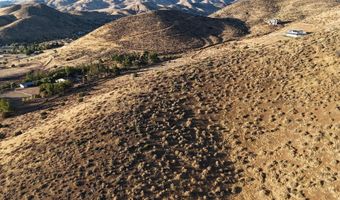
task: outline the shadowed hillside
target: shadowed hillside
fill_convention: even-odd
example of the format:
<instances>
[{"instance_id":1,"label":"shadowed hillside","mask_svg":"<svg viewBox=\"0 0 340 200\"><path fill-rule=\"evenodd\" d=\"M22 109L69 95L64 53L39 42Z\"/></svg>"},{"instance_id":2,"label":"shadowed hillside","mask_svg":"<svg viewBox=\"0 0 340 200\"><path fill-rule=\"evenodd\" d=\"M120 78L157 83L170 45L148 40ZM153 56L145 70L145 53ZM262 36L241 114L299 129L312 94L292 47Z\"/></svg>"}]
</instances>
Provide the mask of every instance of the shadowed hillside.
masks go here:
<instances>
[{"instance_id":1,"label":"shadowed hillside","mask_svg":"<svg viewBox=\"0 0 340 200\"><path fill-rule=\"evenodd\" d=\"M91 37L100 38L110 42L115 43L123 49L139 50L151 50L159 52L177 52L200 47L207 45L207 41L215 44L215 41L209 41L209 37L214 38L216 41L230 39L244 35L247 31L247 29L241 21L234 19L219 20L203 17L191 15L176 11L158 11L152 13L144 14L136 16L128 17L118 20L96 30L90 34Z\"/></svg>"},{"instance_id":2,"label":"shadowed hillside","mask_svg":"<svg viewBox=\"0 0 340 200\"><path fill-rule=\"evenodd\" d=\"M91 14L81 13L78 15L73 15L57 11L43 4L27 4L23 5L16 5L0 9L0 44L6 44L14 42L32 42L48 40L75 36L79 34L79 32L87 32L104 23L109 21L112 17L105 14L97 14L93 13ZM91 21L87 16L87 15L91 15ZM101 20L94 20L99 19Z\"/></svg>"},{"instance_id":3,"label":"shadowed hillside","mask_svg":"<svg viewBox=\"0 0 340 200\"><path fill-rule=\"evenodd\" d=\"M183 13L178 11L170 11L163 10L132 16L122 18L103 26L74 42L61 50L62 59L68 58L69 61L83 56L103 54L110 51L142 51L146 50L161 53L180 53L192 49L204 47L230 40L238 38L246 34L248 30L242 21L233 18L223 19L215 19Z\"/></svg>"},{"instance_id":4,"label":"shadowed hillside","mask_svg":"<svg viewBox=\"0 0 340 200\"><path fill-rule=\"evenodd\" d=\"M194 0L196 1L185 0L121 0L81 0L29 0L32 2L43 2L50 6L63 11L101 11L117 15L128 15L141 13L150 11L155 10L165 9L178 10L186 12L204 15L209 15L217 10L222 8L232 2L232 0ZM14 0L17 2L27 2L27 0Z\"/></svg>"}]
</instances>

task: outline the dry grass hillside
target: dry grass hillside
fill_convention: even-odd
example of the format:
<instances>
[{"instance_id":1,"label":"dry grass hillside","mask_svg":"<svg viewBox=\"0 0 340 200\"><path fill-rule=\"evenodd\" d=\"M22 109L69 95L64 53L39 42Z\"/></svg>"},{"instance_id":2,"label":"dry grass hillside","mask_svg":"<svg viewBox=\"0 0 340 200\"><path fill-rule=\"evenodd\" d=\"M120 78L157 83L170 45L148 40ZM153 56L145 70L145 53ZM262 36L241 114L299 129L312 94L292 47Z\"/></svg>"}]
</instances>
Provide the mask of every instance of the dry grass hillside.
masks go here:
<instances>
[{"instance_id":1,"label":"dry grass hillside","mask_svg":"<svg viewBox=\"0 0 340 200\"><path fill-rule=\"evenodd\" d=\"M335 0L325 0L321 1L317 0L270 0L272 1L264 0L240 0L233 4L222 9L211 15L211 16L219 18L230 17L234 17L240 19L244 21L251 27L252 27L254 32L262 32L268 27L258 26L264 24L266 20L273 18L278 18L285 22L298 21L310 16L316 15L322 12L339 5L339 1Z\"/></svg>"},{"instance_id":2,"label":"dry grass hillside","mask_svg":"<svg viewBox=\"0 0 340 200\"><path fill-rule=\"evenodd\" d=\"M191 49L207 46L240 37L247 33L247 28L242 21L230 18L226 19L216 19L188 14L178 11L173 11L161 10L122 18L105 25L74 42L70 45L60 50L61 51L59 60L68 59L79 59L79 57L88 57L88 55L98 55L106 53L113 50L120 51L141 51L146 50L161 53L179 53Z\"/></svg>"},{"instance_id":3,"label":"dry grass hillside","mask_svg":"<svg viewBox=\"0 0 340 200\"><path fill-rule=\"evenodd\" d=\"M340 25L340 14L336 8L306 19L309 23L319 24L319 28L314 33L298 39L277 40L275 34L243 40L229 42L186 54L181 58L133 75L126 75L110 80L102 81L61 97L50 99L41 110L2 120L0 131L4 137L0 143L0 199L184 199L285 199L336 200L340 198L340 183L339 179L340 163L340 91L339 87L340 77ZM80 103L78 91L85 93L84 101Z\"/></svg>"},{"instance_id":4,"label":"dry grass hillside","mask_svg":"<svg viewBox=\"0 0 340 200\"><path fill-rule=\"evenodd\" d=\"M80 32L87 32L103 24L113 18L105 14L93 13L81 13L77 15L73 15L60 12L43 4L24 4L22 5L16 5L0 9L0 45L16 42L32 42L56 39L57 38L62 38L76 36ZM90 21L89 17L94 18Z\"/></svg>"},{"instance_id":5,"label":"dry grass hillside","mask_svg":"<svg viewBox=\"0 0 340 200\"><path fill-rule=\"evenodd\" d=\"M150 11L155 10L163 9L172 10L178 10L196 14L204 15L208 15L224 7L233 1L231 0L196 0L194 1L188 0L125 0L72 0L29 0L31 2L43 2L50 6L63 11L98 11L110 13L116 15L131 15ZM28 0L15 0L18 2L27 2Z\"/></svg>"}]
</instances>

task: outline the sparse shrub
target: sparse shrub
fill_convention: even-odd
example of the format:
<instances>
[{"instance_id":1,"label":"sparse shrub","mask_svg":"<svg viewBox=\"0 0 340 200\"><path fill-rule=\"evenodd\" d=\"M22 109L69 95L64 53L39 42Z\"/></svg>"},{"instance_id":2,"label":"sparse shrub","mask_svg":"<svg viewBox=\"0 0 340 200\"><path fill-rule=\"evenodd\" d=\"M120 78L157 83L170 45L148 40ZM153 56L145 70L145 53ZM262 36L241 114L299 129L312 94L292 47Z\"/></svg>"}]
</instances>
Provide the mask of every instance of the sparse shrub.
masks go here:
<instances>
[{"instance_id":1,"label":"sparse shrub","mask_svg":"<svg viewBox=\"0 0 340 200\"><path fill-rule=\"evenodd\" d=\"M44 111L40 113L41 120L42 119L46 119L48 115L48 113Z\"/></svg>"},{"instance_id":2,"label":"sparse shrub","mask_svg":"<svg viewBox=\"0 0 340 200\"><path fill-rule=\"evenodd\" d=\"M17 133L16 131L14 135L17 136L21 135L22 133L22 131L17 131Z\"/></svg>"},{"instance_id":3,"label":"sparse shrub","mask_svg":"<svg viewBox=\"0 0 340 200\"><path fill-rule=\"evenodd\" d=\"M6 82L8 83L0 84L0 92L8 90L14 88L18 86L18 84L14 82Z\"/></svg>"},{"instance_id":4,"label":"sparse shrub","mask_svg":"<svg viewBox=\"0 0 340 200\"><path fill-rule=\"evenodd\" d=\"M106 66L102 64L92 64L85 67L86 74L90 77L94 77L100 75L102 73L106 73L108 71Z\"/></svg>"},{"instance_id":5,"label":"sparse shrub","mask_svg":"<svg viewBox=\"0 0 340 200\"><path fill-rule=\"evenodd\" d=\"M340 57L340 50L336 51L336 55L339 59Z\"/></svg>"},{"instance_id":6,"label":"sparse shrub","mask_svg":"<svg viewBox=\"0 0 340 200\"><path fill-rule=\"evenodd\" d=\"M77 74L78 70L76 68L67 66L67 67L64 68L65 73L67 77L69 77L73 75Z\"/></svg>"},{"instance_id":7,"label":"sparse shrub","mask_svg":"<svg viewBox=\"0 0 340 200\"><path fill-rule=\"evenodd\" d=\"M121 74L120 70L117 66L113 66L110 70L111 74L115 76L119 76Z\"/></svg>"},{"instance_id":8,"label":"sparse shrub","mask_svg":"<svg viewBox=\"0 0 340 200\"><path fill-rule=\"evenodd\" d=\"M6 137L7 136L3 133L0 133L0 139L5 139Z\"/></svg>"},{"instance_id":9,"label":"sparse shrub","mask_svg":"<svg viewBox=\"0 0 340 200\"><path fill-rule=\"evenodd\" d=\"M29 49L25 49L24 52L26 55L30 55L34 53L35 52L34 49L28 48Z\"/></svg>"},{"instance_id":10,"label":"sparse shrub","mask_svg":"<svg viewBox=\"0 0 340 200\"><path fill-rule=\"evenodd\" d=\"M151 53L149 56L149 60L151 63L152 64L159 62L160 59L159 58L157 53Z\"/></svg>"},{"instance_id":11,"label":"sparse shrub","mask_svg":"<svg viewBox=\"0 0 340 200\"><path fill-rule=\"evenodd\" d=\"M133 73L132 76L134 78L138 77L138 74L137 73Z\"/></svg>"},{"instance_id":12,"label":"sparse shrub","mask_svg":"<svg viewBox=\"0 0 340 200\"><path fill-rule=\"evenodd\" d=\"M12 107L9 101L5 99L0 99L0 112L3 118L7 118L9 115L11 111L12 113Z\"/></svg>"},{"instance_id":13,"label":"sparse shrub","mask_svg":"<svg viewBox=\"0 0 340 200\"><path fill-rule=\"evenodd\" d=\"M86 94L85 92L80 92L78 95L79 98L81 98L87 95Z\"/></svg>"}]
</instances>

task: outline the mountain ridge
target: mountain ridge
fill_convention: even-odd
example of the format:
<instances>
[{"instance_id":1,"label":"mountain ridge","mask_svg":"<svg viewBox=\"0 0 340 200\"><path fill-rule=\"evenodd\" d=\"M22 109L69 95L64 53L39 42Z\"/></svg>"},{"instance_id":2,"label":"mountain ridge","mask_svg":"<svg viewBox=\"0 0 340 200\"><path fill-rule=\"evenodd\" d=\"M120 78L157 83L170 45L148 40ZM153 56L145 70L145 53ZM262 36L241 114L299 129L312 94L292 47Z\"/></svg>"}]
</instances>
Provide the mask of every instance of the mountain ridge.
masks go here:
<instances>
[{"instance_id":1,"label":"mountain ridge","mask_svg":"<svg viewBox=\"0 0 340 200\"><path fill-rule=\"evenodd\" d=\"M58 11L44 4L22 4L20 5L15 5L3 8L0 9L0 44L7 44L15 42L36 42L75 36L81 32L87 32L111 20L114 17L103 13L79 13L78 15L74 15Z\"/></svg>"},{"instance_id":2,"label":"mountain ridge","mask_svg":"<svg viewBox=\"0 0 340 200\"><path fill-rule=\"evenodd\" d=\"M64 11L103 11L111 14L118 15L129 15L149 11L163 9L173 9L191 13L204 15L208 15L228 5L234 1L232 0L200 0L196 1L182 0L137 0L139 1L131 0L90 0L81 0L77 1L71 0L29 0L31 1L14 0L14 2L19 3L36 2L40 3L44 3L59 10Z\"/></svg>"}]
</instances>

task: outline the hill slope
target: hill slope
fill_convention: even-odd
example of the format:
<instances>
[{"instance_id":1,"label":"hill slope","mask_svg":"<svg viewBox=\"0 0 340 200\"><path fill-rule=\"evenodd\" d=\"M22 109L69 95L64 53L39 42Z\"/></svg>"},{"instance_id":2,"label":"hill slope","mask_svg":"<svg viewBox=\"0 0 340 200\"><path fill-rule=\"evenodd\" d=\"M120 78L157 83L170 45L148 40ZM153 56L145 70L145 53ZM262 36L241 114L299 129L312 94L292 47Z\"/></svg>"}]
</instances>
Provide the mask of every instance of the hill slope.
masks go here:
<instances>
[{"instance_id":1,"label":"hill slope","mask_svg":"<svg viewBox=\"0 0 340 200\"><path fill-rule=\"evenodd\" d=\"M43 4L25 4L23 5L16 5L0 9L0 44L3 44L15 42L32 42L60 38L70 37L75 35L79 32L89 31L113 18L104 14L90 14L95 19L85 19L86 13L83 13L79 15L72 15L60 12ZM100 18L100 20L94 20Z\"/></svg>"},{"instance_id":2,"label":"hill slope","mask_svg":"<svg viewBox=\"0 0 340 200\"><path fill-rule=\"evenodd\" d=\"M60 60L67 58L70 60L84 56L104 54L111 51L142 51L146 50L161 53L179 53L187 50L211 45L242 36L247 33L247 28L244 23L236 19L214 19L206 17L192 15L177 11L172 11L163 10L148 13L125 17L112 22L101 27L74 42L68 46L60 50L61 54Z\"/></svg>"},{"instance_id":3,"label":"hill slope","mask_svg":"<svg viewBox=\"0 0 340 200\"><path fill-rule=\"evenodd\" d=\"M338 176L339 171L340 93L338 84L340 80L339 61L340 31L339 23L340 15L337 8L308 19L310 23L321 26L313 33L303 38L277 41L274 35L223 44L186 55L182 58L134 76L126 75L85 88L84 101L78 102L79 94L71 93L61 98L51 99L44 109L2 121L1 131L6 137L0 141L0 199L46 198L73 199L143 199L147 198L184 199L285 199L338 200L340 187Z\"/></svg>"},{"instance_id":4,"label":"hill slope","mask_svg":"<svg viewBox=\"0 0 340 200\"><path fill-rule=\"evenodd\" d=\"M172 9L179 10L192 13L199 14L207 15L214 12L219 9L223 8L231 2L231 0L197 0L195 1L181 0L129 0L80 0L76 1L72 0L33 0L33 2L43 2L50 6L63 11L102 11L114 14L130 15L153 10L166 9ZM18 0L15 2L23 2L22 0ZM26 0L24 2L28 2Z\"/></svg>"},{"instance_id":5,"label":"hill slope","mask_svg":"<svg viewBox=\"0 0 340 200\"><path fill-rule=\"evenodd\" d=\"M334 7L339 5L339 1L333 0L325 0L321 1L315 0L273 0L269 1L265 0L239 0L233 4L220 10L210 16L219 18L230 17L234 17L242 20L246 22L251 27L257 31L261 32L262 26L266 20L273 18L277 18L283 21L289 22L303 19L309 16L317 15L322 12L330 9Z\"/></svg>"}]
</instances>

